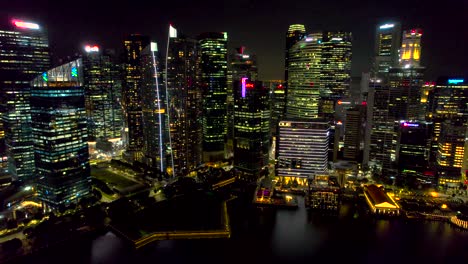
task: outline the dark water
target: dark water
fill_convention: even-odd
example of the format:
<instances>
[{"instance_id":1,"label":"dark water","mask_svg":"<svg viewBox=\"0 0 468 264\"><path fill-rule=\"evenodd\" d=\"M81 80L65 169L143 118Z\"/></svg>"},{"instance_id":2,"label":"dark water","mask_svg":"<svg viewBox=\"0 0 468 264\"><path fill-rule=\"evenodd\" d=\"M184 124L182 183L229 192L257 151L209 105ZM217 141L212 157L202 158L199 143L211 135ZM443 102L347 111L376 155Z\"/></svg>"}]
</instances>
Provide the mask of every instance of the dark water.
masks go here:
<instances>
[{"instance_id":1,"label":"dark water","mask_svg":"<svg viewBox=\"0 0 468 264\"><path fill-rule=\"evenodd\" d=\"M133 250L121 239L110 233L101 236L91 242L62 245L57 249L24 259L22 263L175 263L257 263L261 264L278 263L419 263L468 263L468 232L457 229L446 223L397 220L379 220L362 215L357 216L353 205L343 205L338 216L325 216L311 213L302 207L304 201L299 199L300 205L299 210L281 210L277 211L248 209L244 206L233 203L230 208L231 222L233 233L231 239L209 240L160 241L139 250Z\"/></svg>"}]
</instances>

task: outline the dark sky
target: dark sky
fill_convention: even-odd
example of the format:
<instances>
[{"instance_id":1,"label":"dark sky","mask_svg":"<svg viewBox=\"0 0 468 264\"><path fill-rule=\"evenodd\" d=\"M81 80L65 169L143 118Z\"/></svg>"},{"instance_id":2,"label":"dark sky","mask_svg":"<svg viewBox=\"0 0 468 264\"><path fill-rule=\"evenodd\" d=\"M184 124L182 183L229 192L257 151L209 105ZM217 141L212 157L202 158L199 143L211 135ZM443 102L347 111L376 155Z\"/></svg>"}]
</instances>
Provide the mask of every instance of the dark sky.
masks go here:
<instances>
[{"instance_id":1,"label":"dark sky","mask_svg":"<svg viewBox=\"0 0 468 264\"><path fill-rule=\"evenodd\" d=\"M345 30L352 31L354 37L352 75L356 76L369 69L373 49L376 24L392 20L401 21L403 28L418 27L423 28L422 51L422 64L427 67L426 79L433 79L440 75L468 75L468 0L421 1L417 0L373 1L361 0L349 1L327 0L245 0L229 1L149 0L91 1L87 0L69 1L1 0L0 17L15 16L21 18L29 18L42 24L48 29L51 48L54 56L58 58L73 54L86 42L94 42L106 48L121 48L125 35L131 33L149 34L160 45L167 40L167 26L170 22L180 31L191 37L207 31L227 31L229 35L230 47L246 46L248 52L257 54L261 79L282 79L284 70L284 56L285 34L290 23L304 23L307 31L316 30Z\"/></svg>"}]
</instances>

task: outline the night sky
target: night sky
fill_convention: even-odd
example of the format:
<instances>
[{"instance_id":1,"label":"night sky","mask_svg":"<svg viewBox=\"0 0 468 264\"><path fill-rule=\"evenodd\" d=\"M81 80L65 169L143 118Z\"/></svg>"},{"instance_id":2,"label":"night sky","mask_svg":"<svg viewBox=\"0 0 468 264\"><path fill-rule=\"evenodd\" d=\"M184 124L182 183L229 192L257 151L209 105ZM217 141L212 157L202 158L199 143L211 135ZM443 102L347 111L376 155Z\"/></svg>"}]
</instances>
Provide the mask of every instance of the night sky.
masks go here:
<instances>
[{"instance_id":1,"label":"night sky","mask_svg":"<svg viewBox=\"0 0 468 264\"><path fill-rule=\"evenodd\" d=\"M208 31L228 31L230 48L242 45L248 47L246 52L257 54L260 76L262 80L283 78L285 35L289 24L298 23L305 24L307 31L318 30L346 30L354 32L352 76L359 76L362 71L368 71L373 51L376 24L392 21L402 21L402 28L419 27L423 28L422 47L422 65L427 67L426 79L431 80L440 75L467 75L468 71L468 0L422 1L380 1L288 0L276 1L272 0L202 1L175 0L171 1L146 0L116 1L81 0L77 1L68 1L2 0L0 16L4 18L12 16L35 21L46 27L49 33L50 44L54 59L64 58L77 52L84 43L95 43L106 48L121 50L123 38L130 33L138 33L150 35L161 47L167 39L168 24L172 23L180 33L195 37L200 33Z\"/></svg>"}]
</instances>

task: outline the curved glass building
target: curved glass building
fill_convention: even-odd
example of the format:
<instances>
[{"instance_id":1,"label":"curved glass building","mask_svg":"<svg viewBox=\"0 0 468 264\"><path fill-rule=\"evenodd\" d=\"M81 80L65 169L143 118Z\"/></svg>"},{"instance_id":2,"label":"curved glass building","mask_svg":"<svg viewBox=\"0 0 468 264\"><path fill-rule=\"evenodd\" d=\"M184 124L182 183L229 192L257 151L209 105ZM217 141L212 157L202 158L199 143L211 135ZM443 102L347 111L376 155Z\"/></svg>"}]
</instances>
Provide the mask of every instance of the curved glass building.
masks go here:
<instances>
[{"instance_id":1,"label":"curved glass building","mask_svg":"<svg viewBox=\"0 0 468 264\"><path fill-rule=\"evenodd\" d=\"M286 111L286 118L290 119L292 118L304 120L309 120L318 118L320 90L319 83L320 83L321 59L321 53L322 33L314 33L309 35L304 39L296 43L289 51L288 78L288 85Z\"/></svg>"}]
</instances>

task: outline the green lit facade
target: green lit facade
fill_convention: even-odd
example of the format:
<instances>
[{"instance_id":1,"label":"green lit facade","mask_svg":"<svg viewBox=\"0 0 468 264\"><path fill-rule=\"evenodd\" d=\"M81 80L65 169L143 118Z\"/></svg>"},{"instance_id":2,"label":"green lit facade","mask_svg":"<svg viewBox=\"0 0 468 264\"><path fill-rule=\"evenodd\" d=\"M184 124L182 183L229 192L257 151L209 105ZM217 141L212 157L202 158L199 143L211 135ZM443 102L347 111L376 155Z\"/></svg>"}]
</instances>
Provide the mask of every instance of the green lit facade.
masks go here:
<instances>
[{"instance_id":1,"label":"green lit facade","mask_svg":"<svg viewBox=\"0 0 468 264\"><path fill-rule=\"evenodd\" d=\"M288 81L286 111L286 119L292 118L305 120L318 119L320 94L321 90L319 86L320 82L322 41L322 33L314 33L309 35L304 39L298 42L289 50Z\"/></svg>"},{"instance_id":2,"label":"green lit facade","mask_svg":"<svg viewBox=\"0 0 468 264\"><path fill-rule=\"evenodd\" d=\"M15 26L15 20L10 25L0 28L0 100L2 120L5 132L5 136L6 154L8 158L8 171L12 176L14 180L27 181L33 178L34 174L34 163L33 142L31 130L30 87L30 81L38 75L50 68L49 46L47 35L44 29L38 25L32 23L35 27L30 28L26 27Z\"/></svg>"},{"instance_id":3,"label":"green lit facade","mask_svg":"<svg viewBox=\"0 0 468 264\"><path fill-rule=\"evenodd\" d=\"M227 130L227 37L227 33L219 32L212 32L210 33L204 33L199 36L199 43L201 55L199 64L200 76L200 84L202 88L203 108L203 161L215 161L224 159L225 141Z\"/></svg>"},{"instance_id":4,"label":"green lit facade","mask_svg":"<svg viewBox=\"0 0 468 264\"><path fill-rule=\"evenodd\" d=\"M82 60L78 59L50 70L36 77L31 83L31 100L32 134L34 142L34 153L36 169L38 198L51 208L65 207L72 203L77 203L80 199L89 195L91 190L91 184L88 145L87 122L86 114Z\"/></svg>"},{"instance_id":5,"label":"green lit facade","mask_svg":"<svg viewBox=\"0 0 468 264\"><path fill-rule=\"evenodd\" d=\"M286 38L285 57L285 79L287 82L289 76L288 72L289 66L290 50L294 44L303 39L306 35L306 33L305 26L301 24L293 24L291 25L290 25L286 34Z\"/></svg>"}]
</instances>

